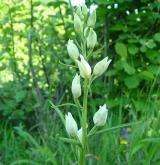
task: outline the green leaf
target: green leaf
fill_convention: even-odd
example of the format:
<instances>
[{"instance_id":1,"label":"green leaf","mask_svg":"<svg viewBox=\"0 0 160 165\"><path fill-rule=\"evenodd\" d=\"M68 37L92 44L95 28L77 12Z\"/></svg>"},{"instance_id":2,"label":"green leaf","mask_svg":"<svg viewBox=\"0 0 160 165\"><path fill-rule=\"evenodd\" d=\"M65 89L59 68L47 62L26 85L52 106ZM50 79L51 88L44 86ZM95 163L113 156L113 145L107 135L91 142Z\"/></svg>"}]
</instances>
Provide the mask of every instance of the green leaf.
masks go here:
<instances>
[{"instance_id":1,"label":"green leaf","mask_svg":"<svg viewBox=\"0 0 160 165\"><path fill-rule=\"evenodd\" d=\"M6 69L6 65L5 64L1 64L3 65L0 65L0 71L2 71Z\"/></svg>"},{"instance_id":2,"label":"green leaf","mask_svg":"<svg viewBox=\"0 0 160 165\"><path fill-rule=\"evenodd\" d=\"M138 51L139 50L135 45L131 45L128 47L128 51L131 55L135 55Z\"/></svg>"},{"instance_id":3,"label":"green leaf","mask_svg":"<svg viewBox=\"0 0 160 165\"><path fill-rule=\"evenodd\" d=\"M63 141L64 142L72 144L76 145L74 144L78 145L82 145L81 144L79 141L72 139L60 137L59 139Z\"/></svg>"},{"instance_id":4,"label":"green leaf","mask_svg":"<svg viewBox=\"0 0 160 165\"><path fill-rule=\"evenodd\" d=\"M131 75L135 73L135 69L131 66L125 61L123 61L123 67L126 73L129 73L127 74Z\"/></svg>"},{"instance_id":5,"label":"green leaf","mask_svg":"<svg viewBox=\"0 0 160 165\"><path fill-rule=\"evenodd\" d=\"M147 51L147 49L145 45L144 45L140 47L140 51L143 53Z\"/></svg>"},{"instance_id":6,"label":"green leaf","mask_svg":"<svg viewBox=\"0 0 160 165\"><path fill-rule=\"evenodd\" d=\"M147 138L142 140L141 141L141 142L146 143L159 143L160 145L160 138Z\"/></svg>"},{"instance_id":7,"label":"green leaf","mask_svg":"<svg viewBox=\"0 0 160 165\"><path fill-rule=\"evenodd\" d=\"M115 126L110 128L106 128L98 131L93 134L90 134L90 136L94 135L95 134L99 134L112 131L122 128L127 127L134 125L136 125L142 123L142 121L138 121L138 122L127 123L118 125L119 126Z\"/></svg>"},{"instance_id":8,"label":"green leaf","mask_svg":"<svg viewBox=\"0 0 160 165\"><path fill-rule=\"evenodd\" d=\"M155 42L151 39L152 40L149 40L146 44L147 47L151 49L153 49L155 46L156 48L156 46Z\"/></svg>"},{"instance_id":9,"label":"green leaf","mask_svg":"<svg viewBox=\"0 0 160 165\"><path fill-rule=\"evenodd\" d=\"M160 42L160 33L156 33L153 38L154 38L155 41Z\"/></svg>"},{"instance_id":10,"label":"green leaf","mask_svg":"<svg viewBox=\"0 0 160 165\"><path fill-rule=\"evenodd\" d=\"M152 80L154 77L153 73L149 71L145 70L147 71L142 71L140 74L141 78L148 80Z\"/></svg>"},{"instance_id":11,"label":"green leaf","mask_svg":"<svg viewBox=\"0 0 160 165\"><path fill-rule=\"evenodd\" d=\"M115 47L116 53L122 57L122 58L126 59L128 55L127 53L127 49L125 45L124 44L119 42L120 43L116 43Z\"/></svg>"},{"instance_id":12,"label":"green leaf","mask_svg":"<svg viewBox=\"0 0 160 165\"><path fill-rule=\"evenodd\" d=\"M17 92L15 96L17 102L20 102L23 98L24 100L25 94L26 96L26 91L22 90L21 90Z\"/></svg>"},{"instance_id":13,"label":"green leaf","mask_svg":"<svg viewBox=\"0 0 160 165\"><path fill-rule=\"evenodd\" d=\"M126 86L130 89L135 88L139 85L139 78L138 80L137 76L133 75L135 76L125 78L124 82Z\"/></svg>"},{"instance_id":14,"label":"green leaf","mask_svg":"<svg viewBox=\"0 0 160 165\"><path fill-rule=\"evenodd\" d=\"M159 55L157 51L153 50L148 50L145 55L146 55L147 58L151 60L153 60Z\"/></svg>"},{"instance_id":15,"label":"green leaf","mask_svg":"<svg viewBox=\"0 0 160 165\"><path fill-rule=\"evenodd\" d=\"M144 144L139 144L135 146L134 146L133 150L131 152L131 156L132 156L138 151L145 146L142 145Z\"/></svg>"}]
</instances>

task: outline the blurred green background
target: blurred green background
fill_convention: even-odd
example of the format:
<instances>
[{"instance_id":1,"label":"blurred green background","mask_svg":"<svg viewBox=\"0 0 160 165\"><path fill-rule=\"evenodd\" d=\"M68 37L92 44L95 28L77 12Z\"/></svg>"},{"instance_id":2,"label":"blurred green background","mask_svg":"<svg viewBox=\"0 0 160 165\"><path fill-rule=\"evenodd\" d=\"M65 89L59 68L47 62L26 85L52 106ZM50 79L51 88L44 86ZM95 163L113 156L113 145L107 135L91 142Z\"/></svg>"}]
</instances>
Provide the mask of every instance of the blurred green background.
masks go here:
<instances>
[{"instance_id":1,"label":"blurred green background","mask_svg":"<svg viewBox=\"0 0 160 165\"><path fill-rule=\"evenodd\" d=\"M73 10L66 1L60 0L0 0L0 165L19 165L23 164L30 165L68 165L75 164L75 158L70 146L59 139L59 137L66 137L65 129L59 117L59 113L63 115L69 111L76 115L76 108L70 106L73 101L71 93L71 83L76 70L68 66L73 64L67 53L66 45L69 38L74 39L75 35L73 25ZM160 159L160 79L160 0L88 0L86 3L88 7L93 4L97 4L97 21L95 30L97 33L99 45L95 48L95 52L91 59L91 66L94 66L95 62L107 56L113 60L107 72L93 84L89 98L88 112L89 116L89 127L92 127L92 116L101 104L107 103L109 114L107 124L104 128L109 128L121 125L127 123L129 126L124 125L120 128L108 131L89 139L89 152L87 156L87 165L160 165ZM52 107L52 104L56 105L56 109ZM63 106L64 103L68 103L68 106Z\"/></svg>"}]
</instances>

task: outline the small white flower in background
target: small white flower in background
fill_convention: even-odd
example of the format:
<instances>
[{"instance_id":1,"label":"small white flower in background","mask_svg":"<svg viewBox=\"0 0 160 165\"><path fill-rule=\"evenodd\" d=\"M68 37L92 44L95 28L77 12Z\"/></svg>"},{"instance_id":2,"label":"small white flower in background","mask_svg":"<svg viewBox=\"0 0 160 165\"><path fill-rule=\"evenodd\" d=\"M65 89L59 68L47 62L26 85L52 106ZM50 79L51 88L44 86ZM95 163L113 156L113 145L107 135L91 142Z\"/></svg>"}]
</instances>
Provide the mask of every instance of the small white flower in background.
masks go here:
<instances>
[{"instance_id":1,"label":"small white flower in background","mask_svg":"<svg viewBox=\"0 0 160 165\"><path fill-rule=\"evenodd\" d=\"M91 12L88 18L87 25L90 27L94 27L94 26L96 22L96 10L93 10L92 13Z\"/></svg>"},{"instance_id":2,"label":"small white flower in background","mask_svg":"<svg viewBox=\"0 0 160 165\"><path fill-rule=\"evenodd\" d=\"M97 36L95 32L92 28L90 28L89 33L87 39L87 47L90 48L94 48L97 42Z\"/></svg>"},{"instance_id":3,"label":"small white flower in background","mask_svg":"<svg viewBox=\"0 0 160 165\"><path fill-rule=\"evenodd\" d=\"M138 9L133 10L135 11L135 14L138 14Z\"/></svg>"},{"instance_id":4,"label":"small white flower in background","mask_svg":"<svg viewBox=\"0 0 160 165\"><path fill-rule=\"evenodd\" d=\"M131 13L127 10L126 13L128 15Z\"/></svg>"},{"instance_id":5,"label":"small white flower in background","mask_svg":"<svg viewBox=\"0 0 160 165\"><path fill-rule=\"evenodd\" d=\"M76 61L78 65L80 72L81 77L86 78L90 78L91 74L91 68L87 61L86 61L82 55L80 55L80 57L81 61L77 60Z\"/></svg>"},{"instance_id":6,"label":"small white flower in background","mask_svg":"<svg viewBox=\"0 0 160 165\"><path fill-rule=\"evenodd\" d=\"M107 69L111 61L112 60L108 60L108 57L105 57L104 59L98 62L95 66L93 70L93 73L95 76L99 76L103 74Z\"/></svg>"},{"instance_id":7,"label":"small white flower in background","mask_svg":"<svg viewBox=\"0 0 160 165\"><path fill-rule=\"evenodd\" d=\"M69 40L67 44L67 48L69 56L74 60L78 59L79 55L79 51L77 47L74 43L73 40Z\"/></svg>"},{"instance_id":8,"label":"small white flower in background","mask_svg":"<svg viewBox=\"0 0 160 165\"><path fill-rule=\"evenodd\" d=\"M74 6L83 6L81 5L85 4L85 0L70 0L71 1L71 5ZM69 2L69 0L67 1Z\"/></svg>"},{"instance_id":9,"label":"small white flower in background","mask_svg":"<svg viewBox=\"0 0 160 165\"><path fill-rule=\"evenodd\" d=\"M108 5L107 8L110 9L113 7L110 5Z\"/></svg>"},{"instance_id":10,"label":"small white flower in background","mask_svg":"<svg viewBox=\"0 0 160 165\"><path fill-rule=\"evenodd\" d=\"M77 98L81 96L81 90L80 77L78 74L76 74L72 82L72 88L71 86L72 93L74 98Z\"/></svg>"},{"instance_id":11,"label":"small white flower in background","mask_svg":"<svg viewBox=\"0 0 160 165\"><path fill-rule=\"evenodd\" d=\"M106 122L108 114L108 109L106 108L106 104L102 105L104 106L100 106L99 110L94 114L93 121L96 127L97 126L103 126Z\"/></svg>"},{"instance_id":12,"label":"small white flower in background","mask_svg":"<svg viewBox=\"0 0 160 165\"><path fill-rule=\"evenodd\" d=\"M80 142L82 143L82 128L80 128L77 133L77 136Z\"/></svg>"},{"instance_id":13,"label":"small white flower in background","mask_svg":"<svg viewBox=\"0 0 160 165\"><path fill-rule=\"evenodd\" d=\"M77 124L72 115L69 111L67 115L65 115L65 125L67 133L71 136L76 136L77 134L78 128Z\"/></svg>"},{"instance_id":14,"label":"small white flower in background","mask_svg":"<svg viewBox=\"0 0 160 165\"><path fill-rule=\"evenodd\" d=\"M74 28L77 34L81 35L83 31L83 24L79 16L77 15L79 14L75 14L74 17Z\"/></svg>"},{"instance_id":15,"label":"small white flower in background","mask_svg":"<svg viewBox=\"0 0 160 165\"><path fill-rule=\"evenodd\" d=\"M118 8L118 4L116 2L114 5L115 10L116 9Z\"/></svg>"},{"instance_id":16,"label":"small white flower in background","mask_svg":"<svg viewBox=\"0 0 160 165\"><path fill-rule=\"evenodd\" d=\"M98 5L94 4L92 4L89 9L90 14L91 13L95 10L97 9Z\"/></svg>"}]
</instances>

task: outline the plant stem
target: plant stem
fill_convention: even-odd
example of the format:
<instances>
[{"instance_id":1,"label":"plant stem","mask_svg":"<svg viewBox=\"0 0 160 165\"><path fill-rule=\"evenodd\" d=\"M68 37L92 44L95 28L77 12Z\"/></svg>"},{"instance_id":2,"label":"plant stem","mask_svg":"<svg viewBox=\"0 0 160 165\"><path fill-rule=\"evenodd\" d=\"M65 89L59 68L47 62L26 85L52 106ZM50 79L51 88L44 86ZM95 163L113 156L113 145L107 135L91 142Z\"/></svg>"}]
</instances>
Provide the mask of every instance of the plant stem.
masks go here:
<instances>
[{"instance_id":1,"label":"plant stem","mask_svg":"<svg viewBox=\"0 0 160 165\"><path fill-rule=\"evenodd\" d=\"M82 148L80 152L80 158L79 165L85 165L85 156L86 152L87 140L87 105L88 89L88 81L89 80L85 79L84 86L84 91L83 102L82 117Z\"/></svg>"}]
</instances>

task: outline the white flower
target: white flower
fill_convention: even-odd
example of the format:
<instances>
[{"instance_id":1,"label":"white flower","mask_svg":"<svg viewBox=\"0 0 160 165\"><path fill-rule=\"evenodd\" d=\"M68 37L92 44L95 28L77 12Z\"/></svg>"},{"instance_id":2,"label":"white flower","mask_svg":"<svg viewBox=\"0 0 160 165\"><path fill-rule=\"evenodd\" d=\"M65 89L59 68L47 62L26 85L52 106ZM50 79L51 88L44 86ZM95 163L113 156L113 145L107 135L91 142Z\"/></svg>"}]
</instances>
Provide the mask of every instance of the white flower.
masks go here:
<instances>
[{"instance_id":1,"label":"white flower","mask_svg":"<svg viewBox=\"0 0 160 165\"><path fill-rule=\"evenodd\" d=\"M93 73L95 76L99 76L103 74L107 69L111 61L112 60L108 60L108 57L105 57L104 59L98 62L95 66L93 70Z\"/></svg>"},{"instance_id":2,"label":"white flower","mask_svg":"<svg viewBox=\"0 0 160 165\"><path fill-rule=\"evenodd\" d=\"M91 28L89 31L89 33L87 39L87 47L90 48L94 48L97 42L97 36L95 31Z\"/></svg>"},{"instance_id":3,"label":"white flower","mask_svg":"<svg viewBox=\"0 0 160 165\"><path fill-rule=\"evenodd\" d=\"M80 55L80 57L81 61L77 60L76 61L78 65L80 72L81 77L86 78L90 78L91 74L91 68L87 61L86 61L82 55Z\"/></svg>"},{"instance_id":4,"label":"white flower","mask_svg":"<svg viewBox=\"0 0 160 165\"><path fill-rule=\"evenodd\" d=\"M68 114L69 115L65 115L65 125L67 133L71 136L76 136L77 134L78 128L77 124L72 115L69 111Z\"/></svg>"},{"instance_id":5,"label":"white flower","mask_svg":"<svg viewBox=\"0 0 160 165\"><path fill-rule=\"evenodd\" d=\"M100 106L99 110L94 114L93 121L96 127L97 126L103 126L106 122L108 114L108 109L106 109L106 104L102 105L104 106Z\"/></svg>"},{"instance_id":6,"label":"white flower","mask_svg":"<svg viewBox=\"0 0 160 165\"><path fill-rule=\"evenodd\" d=\"M88 18L87 25L90 27L94 27L94 26L96 22L96 10L93 10L92 13L91 12Z\"/></svg>"},{"instance_id":7,"label":"white flower","mask_svg":"<svg viewBox=\"0 0 160 165\"><path fill-rule=\"evenodd\" d=\"M90 14L91 13L95 10L97 9L98 5L94 4L93 3L90 7L89 12L90 10Z\"/></svg>"},{"instance_id":8,"label":"white flower","mask_svg":"<svg viewBox=\"0 0 160 165\"><path fill-rule=\"evenodd\" d=\"M81 6L85 4L85 0L71 0L71 5L74 6Z\"/></svg>"},{"instance_id":9,"label":"white flower","mask_svg":"<svg viewBox=\"0 0 160 165\"><path fill-rule=\"evenodd\" d=\"M82 128L80 128L77 133L77 136L80 142L82 143Z\"/></svg>"},{"instance_id":10,"label":"white flower","mask_svg":"<svg viewBox=\"0 0 160 165\"><path fill-rule=\"evenodd\" d=\"M81 90L80 77L78 74L76 74L72 82L72 88L71 86L72 93L74 98L77 98L81 96Z\"/></svg>"},{"instance_id":11,"label":"white flower","mask_svg":"<svg viewBox=\"0 0 160 165\"><path fill-rule=\"evenodd\" d=\"M67 44L67 48L69 56L74 60L78 59L79 55L79 51L77 47L74 43L73 40L69 40Z\"/></svg>"}]
</instances>

